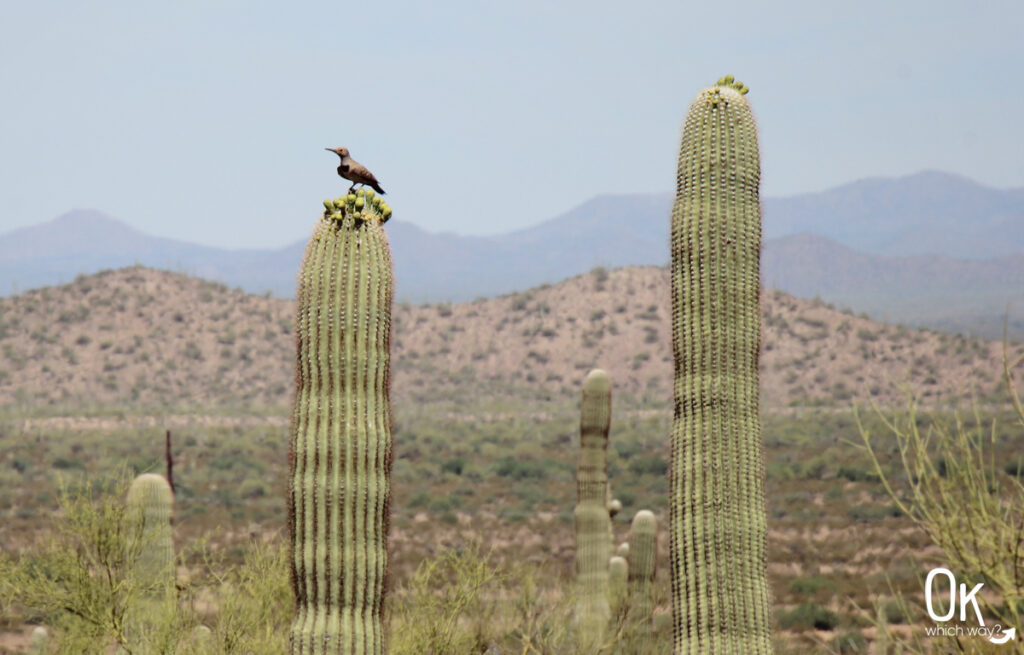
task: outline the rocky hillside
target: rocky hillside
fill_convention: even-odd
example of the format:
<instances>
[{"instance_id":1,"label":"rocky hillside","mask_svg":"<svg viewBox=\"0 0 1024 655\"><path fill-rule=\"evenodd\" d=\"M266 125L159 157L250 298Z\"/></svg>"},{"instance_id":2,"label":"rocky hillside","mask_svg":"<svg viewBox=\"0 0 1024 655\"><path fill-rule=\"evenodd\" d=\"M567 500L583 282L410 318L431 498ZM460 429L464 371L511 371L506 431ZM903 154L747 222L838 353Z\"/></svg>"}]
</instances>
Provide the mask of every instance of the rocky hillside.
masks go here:
<instances>
[{"instance_id":1,"label":"rocky hillside","mask_svg":"<svg viewBox=\"0 0 1024 655\"><path fill-rule=\"evenodd\" d=\"M0 301L0 404L9 411L79 412L114 408L155 413L175 411L286 413L293 387L293 302L251 295L218 284L171 273L136 267L79 277L73 284L32 291ZM395 401L442 402L461 405L578 393L578 384L590 367L601 366L611 373L620 400L659 404L670 401L672 371L669 323L668 272L658 267L636 267L607 271L603 269L521 293L468 303L395 307L393 390ZM898 402L896 385L908 381L927 402L995 391L999 383L1001 343L884 325L778 292L768 292L764 298L763 401L767 408L862 401Z\"/></svg>"}]
</instances>

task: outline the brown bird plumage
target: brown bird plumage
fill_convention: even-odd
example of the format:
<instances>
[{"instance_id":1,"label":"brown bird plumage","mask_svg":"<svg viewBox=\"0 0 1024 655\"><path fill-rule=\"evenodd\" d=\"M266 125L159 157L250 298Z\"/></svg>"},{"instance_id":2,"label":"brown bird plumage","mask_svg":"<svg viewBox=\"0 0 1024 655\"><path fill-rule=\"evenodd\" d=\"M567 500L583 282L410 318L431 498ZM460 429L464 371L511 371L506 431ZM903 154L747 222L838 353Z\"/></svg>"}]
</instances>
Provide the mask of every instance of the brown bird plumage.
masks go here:
<instances>
[{"instance_id":1,"label":"brown bird plumage","mask_svg":"<svg viewBox=\"0 0 1024 655\"><path fill-rule=\"evenodd\" d=\"M356 184L361 184L369 186L382 195L386 193L380 186L375 176L365 167L350 157L348 149L344 147L324 149L335 153L342 159L337 169L338 174L343 178L354 182L348 191L350 192L355 188Z\"/></svg>"}]
</instances>

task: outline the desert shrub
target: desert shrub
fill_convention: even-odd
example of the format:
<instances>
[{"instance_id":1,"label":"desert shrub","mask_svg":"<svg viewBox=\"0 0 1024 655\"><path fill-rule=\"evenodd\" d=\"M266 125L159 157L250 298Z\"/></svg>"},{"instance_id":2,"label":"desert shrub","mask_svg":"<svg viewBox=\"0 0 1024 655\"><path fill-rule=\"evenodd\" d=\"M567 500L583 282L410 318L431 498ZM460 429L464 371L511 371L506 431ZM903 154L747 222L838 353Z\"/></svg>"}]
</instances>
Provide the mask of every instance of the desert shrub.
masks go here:
<instances>
[{"instance_id":1,"label":"desert shrub","mask_svg":"<svg viewBox=\"0 0 1024 655\"><path fill-rule=\"evenodd\" d=\"M288 637L293 611L293 603L289 567L289 549L284 541L275 535L270 540L256 542L254 546L245 551L242 566L226 567L222 561L209 561L204 586L215 599L217 612L203 618L212 631L212 641L215 653L287 653Z\"/></svg>"},{"instance_id":2,"label":"desert shrub","mask_svg":"<svg viewBox=\"0 0 1024 655\"><path fill-rule=\"evenodd\" d=\"M427 509L432 512L449 512L461 504L461 498L454 497L440 496L441 497L432 498L427 505Z\"/></svg>"},{"instance_id":3,"label":"desert shrub","mask_svg":"<svg viewBox=\"0 0 1024 655\"><path fill-rule=\"evenodd\" d=\"M1018 478L1024 477L1024 459L1020 458L1015 458L1007 462L1004 466L1004 472L1008 475Z\"/></svg>"},{"instance_id":4,"label":"desert shrub","mask_svg":"<svg viewBox=\"0 0 1024 655\"><path fill-rule=\"evenodd\" d=\"M266 485L262 480L255 478L250 478L243 481L238 488L238 496L244 499L252 499L264 497L268 495L268 491Z\"/></svg>"},{"instance_id":5,"label":"desert shrub","mask_svg":"<svg viewBox=\"0 0 1024 655\"><path fill-rule=\"evenodd\" d=\"M129 613L144 602L147 590L131 572L131 564L144 548L142 532L127 530L128 511L123 501L127 491L127 477L111 491L97 490L89 481L72 490L62 484L59 497L60 510L54 532L42 538L35 548L16 559L0 556L0 599L38 613L48 625L57 627L58 652L98 652L97 645L118 644L130 652L140 647L138 640L143 639L147 648L155 641L166 644L182 619L176 612L166 612L157 626L148 634L129 637L126 629Z\"/></svg>"},{"instance_id":6,"label":"desert shrub","mask_svg":"<svg viewBox=\"0 0 1024 655\"><path fill-rule=\"evenodd\" d=\"M491 560L490 556L482 553L476 544L463 549L445 551L436 557L422 562L409 582L397 591L393 599L392 652L396 655L421 655L426 652L438 655L460 655L484 652L496 637L494 633L498 598L490 591L503 583L505 576Z\"/></svg>"},{"instance_id":7,"label":"desert shrub","mask_svg":"<svg viewBox=\"0 0 1024 655\"><path fill-rule=\"evenodd\" d=\"M638 443L634 441L629 441L617 440L610 444L612 450L617 453L619 458L624 459L629 459L642 451L642 446ZM619 426L613 425L613 430Z\"/></svg>"},{"instance_id":8,"label":"desert shrub","mask_svg":"<svg viewBox=\"0 0 1024 655\"><path fill-rule=\"evenodd\" d=\"M58 500L61 510L54 515L54 524L34 546L17 557L0 552L0 614L8 617L17 606L27 617L53 627L54 652L63 655L120 651L127 653L199 653L192 641L194 628L203 622L212 628L213 652L227 654L286 652L292 605L286 545L273 535L242 552L243 565L229 568L207 551L202 541L189 550L198 563L190 580L177 580L176 595L154 607L147 596L149 591L132 572L132 565L145 545L145 533L127 529L128 511L124 502L130 476L124 475L117 483L85 481L74 488L61 484ZM147 631L133 630L131 616L138 616L140 610L155 617L147 622ZM214 602L202 604L217 610L199 613L195 599L201 596Z\"/></svg>"},{"instance_id":9,"label":"desert shrub","mask_svg":"<svg viewBox=\"0 0 1024 655\"><path fill-rule=\"evenodd\" d=\"M32 467L34 463L32 458L22 455L17 455L10 459L10 466L19 473L24 473Z\"/></svg>"},{"instance_id":10,"label":"desert shrub","mask_svg":"<svg viewBox=\"0 0 1024 655\"><path fill-rule=\"evenodd\" d=\"M801 479L814 480L819 480L823 478L827 469L827 464L824 458L820 456L816 456L794 466L797 474Z\"/></svg>"},{"instance_id":11,"label":"desert shrub","mask_svg":"<svg viewBox=\"0 0 1024 655\"><path fill-rule=\"evenodd\" d=\"M885 603L883 607L883 615L887 624L899 624L906 623L908 619L907 613L909 612L909 608L899 601L892 600Z\"/></svg>"},{"instance_id":12,"label":"desert shrub","mask_svg":"<svg viewBox=\"0 0 1024 655\"><path fill-rule=\"evenodd\" d=\"M863 522L875 521L891 517L897 517L902 514L901 510L895 505L890 504L888 505L856 505L849 507L847 513L850 519Z\"/></svg>"},{"instance_id":13,"label":"desert shrub","mask_svg":"<svg viewBox=\"0 0 1024 655\"><path fill-rule=\"evenodd\" d=\"M854 632L840 634L833 640L832 645L835 651L841 655L854 655L867 652L867 643L865 638L860 633Z\"/></svg>"},{"instance_id":14,"label":"desert shrub","mask_svg":"<svg viewBox=\"0 0 1024 655\"><path fill-rule=\"evenodd\" d=\"M53 460L52 464L53 468L60 470L79 470L84 471L86 468L81 460L77 458L72 458L58 457Z\"/></svg>"},{"instance_id":15,"label":"desert shrub","mask_svg":"<svg viewBox=\"0 0 1024 655\"><path fill-rule=\"evenodd\" d=\"M832 592L837 589L836 583L832 579L822 576L817 575L813 576L792 579L788 586L789 590L794 593L805 596L813 596L822 591Z\"/></svg>"},{"instance_id":16,"label":"desert shrub","mask_svg":"<svg viewBox=\"0 0 1024 655\"><path fill-rule=\"evenodd\" d=\"M795 608L782 614L779 619L780 626L787 630L806 630L810 629L823 630L833 630L839 623L839 618L835 613L816 603L802 603Z\"/></svg>"},{"instance_id":17,"label":"desert shrub","mask_svg":"<svg viewBox=\"0 0 1024 655\"><path fill-rule=\"evenodd\" d=\"M870 481L878 481L878 475L867 468L858 467L849 465L843 465L838 468L836 475L840 478L855 482Z\"/></svg>"},{"instance_id":18,"label":"desert shrub","mask_svg":"<svg viewBox=\"0 0 1024 655\"><path fill-rule=\"evenodd\" d=\"M455 457L445 461L441 467L441 471L447 473L451 473L458 476L461 476L467 464L465 457Z\"/></svg>"},{"instance_id":19,"label":"desert shrub","mask_svg":"<svg viewBox=\"0 0 1024 655\"><path fill-rule=\"evenodd\" d=\"M1012 600L1024 598L1024 580L1019 573L1024 567L1024 551L1014 545L1024 543L1024 483L1004 466L1002 472L996 464L995 447L998 432L994 423L988 427L976 407L970 421L957 414L952 424L935 419L927 420L916 413L916 400L908 395L906 412L890 417L878 413L888 433L895 438L907 490L895 488L893 475L887 474L873 444L870 430L862 424L860 428L864 448L871 458L876 473L897 508L908 516L945 555L946 566L962 580L983 580L990 595L977 597L983 613L1003 625L1020 626L1024 608ZM1012 362L1008 358L1008 346L1004 345L1003 377L1017 425L1024 427L1024 409L1012 373L1024 360L1024 355Z\"/></svg>"},{"instance_id":20,"label":"desert shrub","mask_svg":"<svg viewBox=\"0 0 1024 655\"><path fill-rule=\"evenodd\" d=\"M666 457L655 455L648 455L631 458L628 465L630 471L638 475L645 475L643 474L662 476L667 474L669 463Z\"/></svg>"},{"instance_id":21,"label":"desert shrub","mask_svg":"<svg viewBox=\"0 0 1024 655\"><path fill-rule=\"evenodd\" d=\"M792 466L785 461L773 460L766 465L765 473L767 479L781 481L792 480L797 476Z\"/></svg>"},{"instance_id":22,"label":"desert shrub","mask_svg":"<svg viewBox=\"0 0 1024 655\"><path fill-rule=\"evenodd\" d=\"M494 466L494 473L500 476L510 478L515 480L534 479L540 479L547 476L547 471L546 467L543 463L532 460L523 460L508 456L499 459Z\"/></svg>"},{"instance_id":23,"label":"desert shrub","mask_svg":"<svg viewBox=\"0 0 1024 655\"><path fill-rule=\"evenodd\" d=\"M411 508L419 508L427 506L430 503L431 499L430 495L424 491L418 491L411 497L407 503L407 506Z\"/></svg>"}]
</instances>

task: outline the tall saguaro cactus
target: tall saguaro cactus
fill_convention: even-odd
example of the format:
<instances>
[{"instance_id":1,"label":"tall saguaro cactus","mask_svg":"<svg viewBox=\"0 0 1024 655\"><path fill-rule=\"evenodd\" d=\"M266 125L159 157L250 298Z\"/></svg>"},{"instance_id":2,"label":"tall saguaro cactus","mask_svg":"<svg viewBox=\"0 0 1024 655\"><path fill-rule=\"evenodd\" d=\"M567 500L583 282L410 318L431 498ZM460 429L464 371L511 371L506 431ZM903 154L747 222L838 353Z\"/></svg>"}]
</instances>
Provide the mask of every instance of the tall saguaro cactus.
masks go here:
<instances>
[{"instance_id":1,"label":"tall saguaro cactus","mask_svg":"<svg viewBox=\"0 0 1024 655\"><path fill-rule=\"evenodd\" d=\"M291 426L289 515L292 540L292 580L297 605L290 638L292 655L380 655L387 650L382 615L386 577L391 461L391 411L389 397L392 263L383 225L391 210L368 190L333 202L329 200L306 250L299 275L297 326L297 386Z\"/></svg>"},{"instance_id":2,"label":"tall saguaro cactus","mask_svg":"<svg viewBox=\"0 0 1024 655\"><path fill-rule=\"evenodd\" d=\"M755 120L745 97L747 89L729 76L699 93L685 120L678 163L677 192L672 214L671 239L671 279L674 368L674 406L670 484L670 554L675 654L717 654L758 655L771 652L769 592L766 579L766 517L758 384L759 331L759 261L761 242L761 215L759 199L759 156Z\"/></svg>"},{"instance_id":3,"label":"tall saguaro cactus","mask_svg":"<svg viewBox=\"0 0 1024 655\"><path fill-rule=\"evenodd\" d=\"M608 564L611 552L610 520L607 502L607 453L611 411L611 386L608 374L596 368L588 374L583 384L581 405L580 444L577 478L578 502L574 513L576 532L576 568L578 584L578 597L576 607L578 642L581 652L593 652L603 641L610 618Z\"/></svg>"}]
</instances>

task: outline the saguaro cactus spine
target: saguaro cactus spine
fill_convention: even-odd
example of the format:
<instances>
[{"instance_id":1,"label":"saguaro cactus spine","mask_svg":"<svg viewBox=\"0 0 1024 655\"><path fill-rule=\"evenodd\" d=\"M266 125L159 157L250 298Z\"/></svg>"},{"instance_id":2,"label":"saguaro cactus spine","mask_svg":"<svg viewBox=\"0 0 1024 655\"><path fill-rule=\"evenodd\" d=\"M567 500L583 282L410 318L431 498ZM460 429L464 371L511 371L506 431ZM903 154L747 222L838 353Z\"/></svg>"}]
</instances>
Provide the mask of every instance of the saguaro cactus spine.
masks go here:
<instances>
[{"instance_id":1,"label":"saguaro cactus spine","mask_svg":"<svg viewBox=\"0 0 1024 655\"><path fill-rule=\"evenodd\" d=\"M754 118L745 97L746 88L729 76L699 93L686 118L681 141L671 233L672 269L671 273L674 370L674 406L670 484L670 558L675 652L756 655L771 652L769 594L765 571L766 514L758 397L760 208L759 197L759 156Z\"/></svg>"},{"instance_id":2,"label":"saguaro cactus spine","mask_svg":"<svg viewBox=\"0 0 1024 655\"><path fill-rule=\"evenodd\" d=\"M611 412L611 387L608 375L599 368L588 373L583 385L581 405L580 444L577 479L578 502L574 513L577 545L576 566L578 585L578 596L575 615L579 638L578 643L583 652L593 651L603 641L610 618L608 565L611 552L610 525L607 497L607 451Z\"/></svg>"},{"instance_id":3,"label":"saguaro cactus spine","mask_svg":"<svg viewBox=\"0 0 1024 655\"><path fill-rule=\"evenodd\" d=\"M388 244L382 225L392 212L373 192L361 190L335 201L326 201L323 217L317 224L305 254L299 277L297 324L297 386L291 428L289 518L292 541L292 579L297 611L290 631L292 655L379 654L386 652L386 635L382 618L386 574L391 460L391 411L389 398L392 267Z\"/></svg>"}]
</instances>

